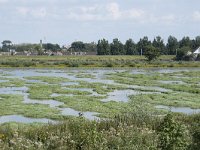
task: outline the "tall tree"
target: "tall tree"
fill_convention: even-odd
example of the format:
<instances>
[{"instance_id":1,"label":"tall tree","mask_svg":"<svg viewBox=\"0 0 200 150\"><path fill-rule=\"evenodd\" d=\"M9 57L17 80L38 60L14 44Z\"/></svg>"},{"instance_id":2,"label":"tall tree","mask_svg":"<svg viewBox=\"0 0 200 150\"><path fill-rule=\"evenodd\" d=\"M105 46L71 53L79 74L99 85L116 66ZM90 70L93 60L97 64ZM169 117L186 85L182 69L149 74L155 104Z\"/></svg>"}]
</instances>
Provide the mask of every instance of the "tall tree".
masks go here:
<instances>
[{"instance_id":1,"label":"tall tree","mask_svg":"<svg viewBox=\"0 0 200 150\"><path fill-rule=\"evenodd\" d=\"M183 37L179 42L179 48L185 47L189 47L192 48L192 42L189 37Z\"/></svg>"},{"instance_id":2,"label":"tall tree","mask_svg":"<svg viewBox=\"0 0 200 150\"><path fill-rule=\"evenodd\" d=\"M33 52L35 50L35 46L38 44L30 44L26 43L28 44L17 44L13 46L16 51L18 52L22 52L26 51Z\"/></svg>"},{"instance_id":3,"label":"tall tree","mask_svg":"<svg viewBox=\"0 0 200 150\"><path fill-rule=\"evenodd\" d=\"M4 40L2 43L2 51L7 52L9 52L12 47L12 42L9 40Z\"/></svg>"},{"instance_id":4,"label":"tall tree","mask_svg":"<svg viewBox=\"0 0 200 150\"><path fill-rule=\"evenodd\" d=\"M200 36L197 36L195 39L195 49L199 47L200 47Z\"/></svg>"},{"instance_id":5,"label":"tall tree","mask_svg":"<svg viewBox=\"0 0 200 150\"><path fill-rule=\"evenodd\" d=\"M97 44L94 42L90 42L92 43L85 43L85 50L89 52L96 52L97 50Z\"/></svg>"},{"instance_id":6,"label":"tall tree","mask_svg":"<svg viewBox=\"0 0 200 150\"><path fill-rule=\"evenodd\" d=\"M48 44L43 44L44 49L46 50L50 50L54 52L60 51L61 49L59 45L58 44L46 43Z\"/></svg>"},{"instance_id":7,"label":"tall tree","mask_svg":"<svg viewBox=\"0 0 200 150\"><path fill-rule=\"evenodd\" d=\"M71 48L76 51L78 50L79 51L84 51L85 49L85 44L81 41L75 41L77 42L73 42L71 45Z\"/></svg>"},{"instance_id":8,"label":"tall tree","mask_svg":"<svg viewBox=\"0 0 200 150\"><path fill-rule=\"evenodd\" d=\"M155 38L154 39L152 43L152 45L156 48L160 50L160 54L167 54L167 52L165 50L165 45L163 39L159 36L158 36Z\"/></svg>"},{"instance_id":9,"label":"tall tree","mask_svg":"<svg viewBox=\"0 0 200 150\"><path fill-rule=\"evenodd\" d=\"M137 44L137 50L140 55L142 53L140 52L145 53L145 47L151 45L151 41L149 41L147 36L144 36L142 39L141 38Z\"/></svg>"},{"instance_id":10,"label":"tall tree","mask_svg":"<svg viewBox=\"0 0 200 150\"><path fill-rule=\"evenodd\" d=\"M110 46L107 40L103 39L101 40L99 40L97 46L97 55L110 55Z\"/></svg>"},{"instance_id":11,"label":"tall tree","mask_svg":"<svg viewBox=\"0 0 200 150\"><path fill-rule=\"evenodd\" d=\"M116 38L117 39L113 39L113 42L112 42L110 47L111 55L125 55L126 54L124 48L123 44Z\"/></svg>"},{"instance_id":12,"label":"tall tree","mask_svg":"<svg viewBox=\"0 0 200 150\"><path fill-rule=\"evenodd\" d=\"M174 37L170 35L168 38L168 41L166 46L167 50L167 54L170 55L175 55L176 53L177 48L178 50L179 45L178 40Z\"/></svg>"},{"instance_id":13,"label":"tall tree","mask_svg":"<svg viewBox=\"0 0 200 150\"><path fill-rule=\"evenodd\" d=\"M136 45L132 39L128 39L130 40L127 40L124 47L126 54L127 55L134 55L138 54L136 47Z\"/></svg>"}]
</instances>

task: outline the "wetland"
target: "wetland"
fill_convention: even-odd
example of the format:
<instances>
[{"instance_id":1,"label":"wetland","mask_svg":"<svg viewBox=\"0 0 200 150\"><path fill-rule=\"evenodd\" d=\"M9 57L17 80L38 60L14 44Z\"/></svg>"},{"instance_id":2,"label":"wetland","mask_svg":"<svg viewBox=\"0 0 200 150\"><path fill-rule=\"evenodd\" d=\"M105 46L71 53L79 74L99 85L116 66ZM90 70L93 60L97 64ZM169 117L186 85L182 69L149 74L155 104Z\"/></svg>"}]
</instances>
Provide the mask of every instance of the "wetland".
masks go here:
<instances>
[{"instance_id":1,"label":"wetland","mask_svg":"<svg viewBox=\"0 0 200 150\"><path fill-rule=\"evenodd\" d=\"M129 69L131 68L122 69L118 68L106 69L99 68L93 69L69 69L0 69L0 117L1 115L0 123L11 122L24 122L22 123L39 122L44 123L49 121L61 121L67 118L78 117L81 113L86 119L93 120L97 120L101 118L111 118L116 115L128 111L138 103L144 103L151 111L151 113L158 113L162 114L169 111L190 114L200 112L200 75L200 68L188 68L158 69Z\"/></svg>"}]
</instances>

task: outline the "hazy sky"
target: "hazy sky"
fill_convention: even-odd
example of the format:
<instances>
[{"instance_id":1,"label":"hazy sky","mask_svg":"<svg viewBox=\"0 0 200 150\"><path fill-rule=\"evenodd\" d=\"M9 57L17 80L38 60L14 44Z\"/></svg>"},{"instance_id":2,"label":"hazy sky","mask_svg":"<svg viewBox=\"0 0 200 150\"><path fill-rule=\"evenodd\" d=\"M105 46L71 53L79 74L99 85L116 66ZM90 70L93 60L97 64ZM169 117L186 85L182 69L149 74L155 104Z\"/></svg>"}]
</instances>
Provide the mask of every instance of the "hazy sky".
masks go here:
<instances>
[{"instance_id":1,"label":"hazy sky","mask_svg":"<svg viewBox=\"0 0 200 150\"><path fill-rule=\"evenodd\" d=\"M169 35L172 35L180 39L184 36L188 36L192 38L200 35L200 0L0 0L0 41L7 39L11 40L14 43L35 43L42 39L46 42L58 43L61 44L70 44L72 41L79 40L86 42L98 41L98 39L105 38L111 42L113 38L118 38L123 42L129 38L131 38L136 42L144 36L148 36L152 40L155 36L159 35L166 41Z\"/></svg>"}]
</instances>

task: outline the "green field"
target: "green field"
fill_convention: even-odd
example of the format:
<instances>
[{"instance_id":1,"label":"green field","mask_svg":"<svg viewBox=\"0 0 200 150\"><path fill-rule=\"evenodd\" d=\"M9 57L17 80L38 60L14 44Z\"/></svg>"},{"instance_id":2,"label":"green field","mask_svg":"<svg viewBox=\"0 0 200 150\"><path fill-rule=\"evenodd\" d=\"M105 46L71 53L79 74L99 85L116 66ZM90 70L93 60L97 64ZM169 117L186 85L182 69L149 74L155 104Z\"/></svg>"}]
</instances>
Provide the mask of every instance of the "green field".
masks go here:
<instances>
[{"instance_id":1,"label":"green field","mask_svg":"<svg viewBox=\"0 0 200 150\"><path fill-rule=\"evenodd\" d=\"M198 62L190 62L174 61L172 60L176 57L174 56L170 56L164 55L166 56L161 56L158 60L150 63L146 61L145 57L141 56L0 56L0 67L22 67L43 68L56 68L77 67L91 67L89 68L96 67L133 67L137 68L162 67L199 67L200 63Z\"/></svg>"}]
</instances>

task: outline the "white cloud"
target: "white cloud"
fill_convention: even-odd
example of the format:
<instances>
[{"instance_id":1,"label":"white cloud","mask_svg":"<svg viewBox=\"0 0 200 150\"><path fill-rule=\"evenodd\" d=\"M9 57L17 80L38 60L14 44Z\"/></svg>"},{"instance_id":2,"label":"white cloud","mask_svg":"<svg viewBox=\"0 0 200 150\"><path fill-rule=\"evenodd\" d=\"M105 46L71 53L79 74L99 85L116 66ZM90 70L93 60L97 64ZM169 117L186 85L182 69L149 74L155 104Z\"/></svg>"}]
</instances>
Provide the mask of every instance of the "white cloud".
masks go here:
<instances>
[{"instance_id":1,"label":"white cloud","mask_svg":"<svg viewBox=\"0 0 200 150\"><path fill-rule=\"evenodd\" d=\"M129 18L137 19L141 18L145 16L145 12L143 10L139 9L130 9L132 10L128 10L125 14L129 16L131 17Z\"/></svg>"},{"instance_id":2,"label":"white cloud","mask_svg":"<svg viewBox=\"0 0 200 150\"><path fill-rule=\"evenodd\" d=\"M26 7L18 7L17 10L18 13L24 16L26 16L30 11L30 9Z\"/></svg>"},{"instance_id":3,"label":"white cloud","mask_svg":"<svg viewBox=\"0 0 200 150\"><path fill-rule=\"evenodd\" d=\"M23 16L28 16L29 17L30 16L36 18L43 18L47 15L47 11L46 8L41 7L43 8L37 8L23 7L17 7L16 9L18 13L19 14Z\"/></svg>"},{"instance_id":4,"label":"white cloud","mask_svg":"<svg viewBox=\"0 0 200 150\"><path fill-rule=\"evenodd\" d=\"M160 21L166 24L170 25L174 23L175 23L176 20L179 20L177 19L176 18L175 15L171 14L167 15L165 15L160 17L159 21Z\"/></svg>"},{"instance_id":5,"label":"white cloud","mask_svg":"<svg viewBox=\"0 0 200 150\"><path fill-rule=\"evenodd\" d=\"M196 21L200 21L200 12L199 11L195 11L192 16L193 20Z\"/></svg>"},{"instance_id":6,"label":"white cloud","mask_svg":"<svg viewBox=\"0 0 200 150\"><path fill-rule=\"evenodd\" d=\"M46 8L39 8L31 10L31 15L36 18L42 18L46 17L47 13L47 12Z\"/></svg>"},{"instance_id":7,"label":"white cloud","mask_svg":"<svg viewBox=\"0 0 200 150\"><path fill-rule=\"evenodd\" d=\"M119 19L120 19L120 18L122 14L122 12L120 11L118 3L109 3L106 8L106 9L111 17L116 20Z\"/></svg>"},{"instance_id":8,"label":"white cloud","mask_svg":"<svg viewBox=\"0 0 200 150\"><path fill-rule=\"evenodd\" d=\"M183 16L179 16L174 14L159 14L152 11L148 9L140 8L139 6L131 7L128 8L123 5L120 5L120 3L114 2L108 3L103 3L101 4L95 3L88 5L74 5L70 7L63 7L55 5L48 6L48 5L44 7L38 5L32 6L20 7L16 8L19 15L27 17L37 19L44 18L60 20L81 21L115 21L126 21L136 23L143 23L141 24L150 23L155 23L160 24L171 25L182 22L181 17ZM200 12L196 11L193 16L194 20L200 20Z\"/></svg>"},{"instance_id":9,"label":"white cloud","mask_svg":"<svg viewBox=\"0 0 200 150\"><path fill-rule=\"evenodd\" d=\"M136 20L141 22L147 19L148 16L146 14L144 10L136 8L133 8L126 10L121 9L119 4L117 3L106 3L108 4L101 5L83 6L77 7L73 7L67 10L67 9L62 11L66 19L84 21L104 21L108 20L112 21L123 20ZM60 11L59 9L58 11Z\"/></svg>"}]
</instances>

